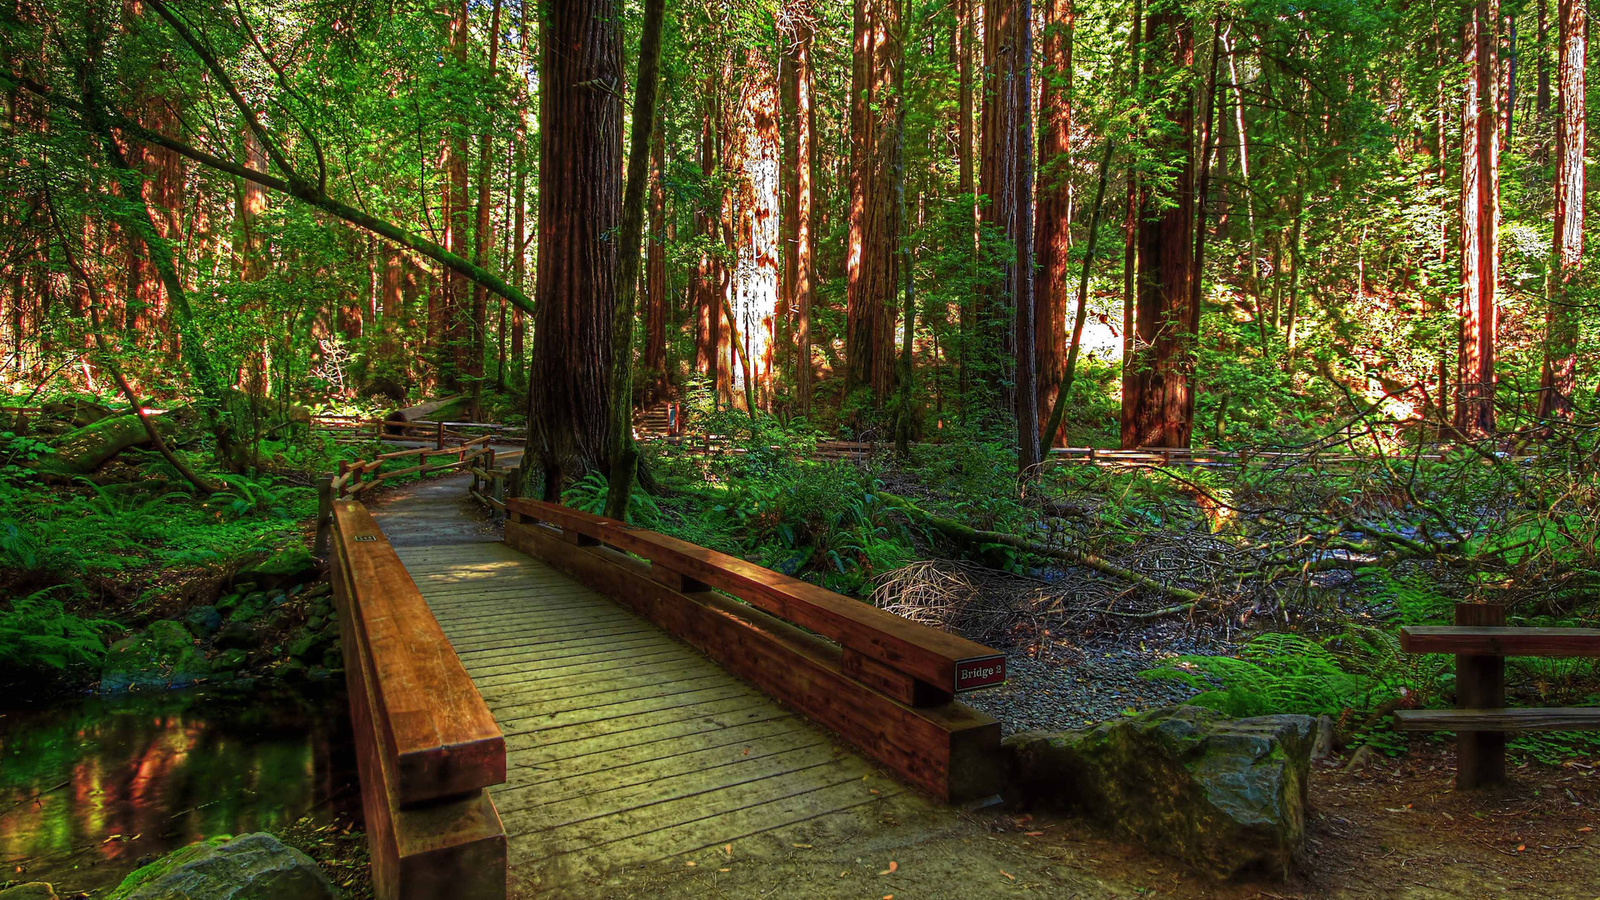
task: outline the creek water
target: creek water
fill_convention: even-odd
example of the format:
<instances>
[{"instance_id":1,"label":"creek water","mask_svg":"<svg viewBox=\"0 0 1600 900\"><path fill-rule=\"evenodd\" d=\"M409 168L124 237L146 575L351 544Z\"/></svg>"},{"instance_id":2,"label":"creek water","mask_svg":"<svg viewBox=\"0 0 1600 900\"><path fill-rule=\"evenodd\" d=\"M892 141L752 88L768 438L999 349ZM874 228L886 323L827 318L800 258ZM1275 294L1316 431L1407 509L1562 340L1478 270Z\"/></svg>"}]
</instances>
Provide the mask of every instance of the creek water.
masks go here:
<instances>
[{"instance_id":1,"label":"creek water","mask_svg":"<svg viewBox=\"0 0 1600 900\"><path fill-rule=\"evenodd\" d=\"M49 708L0 712L0 881L47 881L63 895L112 887L135 868L175 848L216 835L280 830L308 818L314 826L332 821L337 812L360 809L344 694L329 685L298 691L179 691L75 701Z\"/></svg>"}]
</instances>

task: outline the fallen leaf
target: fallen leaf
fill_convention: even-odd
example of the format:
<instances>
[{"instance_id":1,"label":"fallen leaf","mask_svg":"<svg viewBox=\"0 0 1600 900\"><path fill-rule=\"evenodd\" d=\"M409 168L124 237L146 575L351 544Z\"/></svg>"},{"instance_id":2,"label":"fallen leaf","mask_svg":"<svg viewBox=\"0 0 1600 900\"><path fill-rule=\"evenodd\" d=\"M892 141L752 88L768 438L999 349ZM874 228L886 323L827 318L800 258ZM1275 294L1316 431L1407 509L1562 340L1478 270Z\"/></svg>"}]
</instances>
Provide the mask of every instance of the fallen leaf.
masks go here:
<instances>
[{"instance_id":1,"label":"fallen leaf","mask_svg":"<svg viewBox=\"0 0 1600 900\"><path fill-rule=\"evenodd\" d=\"M726 855L731 857L732 850L731 849L731 844L726 844L724 848Z\"/></svg>"},{"instance_id":2,"label":"fallen leaf","mask_svg":"<svg viewBox=\"0 0 1600 900\"><path fill-rule=\"evenodd\" d=\"M1586 826L1579 829L1578 830L1579 833L1588 833L1593 832L1594 828Z\"/></svg>"},{"instance_id":3,"label":"fallen leaf","mask_svg":"<svg viewBox=\"0 0 1600 900\"><path fill-rule=\"evenodd\" d=\"M1517 848L1516 847L1516 852L1523 852L1527 849L1525 844L1519 844Z\"/></svg>"},{"instance_id":4,"label":"fallen leaf","mask_svg":"<svg viewBox=\"0 0 1600 900\"><path fill-rule=\"evenodd\" d=\"M731 868L725 868L720 868L718 871L722 873L726 873L731 872Z\"/></svg>"},{"instance_id":5,"label":"fallen leaf","mask_svg":"<svg viewBox=\"0 0 1600 900\"><path fill-rule=\"evenodd\" d=\"M685 866L692 867L696 867L698 864L694 861L687 861Z\"/></svg>"},{"instance_id":6,"label":"fallen leaf","mask_svg":"<svg viewBox=\"0 0 1600 900\"><path fill-rule=\"evenodd\" d=\"M791 845L793 848L802 849L813 849L813 845L807 844L802 844L796 843Z\"/></svg>"},{"instance_id":7,"label":"fallen leaf","mask_svg":"<svg viewBox=\"0 0 1600 900\"><path fill-rule=\"evenodd\" d=\"M880 792L876 789L869 789L869 793L876 795Z\"/></svg>"},{"instance_id":8,"label":"fallen leaf","mask_svg":"<svg viewBox=\"0 0 1600 900\"><path fill-rule=\"evenodd\" d=\"M1030 832L1025 832L1025 836L1033 837L1034 836L1042 836L1044 832L1040 831L1028 831Z\"/></svg>"},{"instance_id":9,"label":"fallen leaf","mask_svg":"<svg viewBox=\"0 0 1600 900\"><path fill-rule=\"evenodd\" d=\"M1000 874L1010 880L1015 880L1015 876L1008 873L1003 870L1000 870Z\"/></svg>"}]
</instances>

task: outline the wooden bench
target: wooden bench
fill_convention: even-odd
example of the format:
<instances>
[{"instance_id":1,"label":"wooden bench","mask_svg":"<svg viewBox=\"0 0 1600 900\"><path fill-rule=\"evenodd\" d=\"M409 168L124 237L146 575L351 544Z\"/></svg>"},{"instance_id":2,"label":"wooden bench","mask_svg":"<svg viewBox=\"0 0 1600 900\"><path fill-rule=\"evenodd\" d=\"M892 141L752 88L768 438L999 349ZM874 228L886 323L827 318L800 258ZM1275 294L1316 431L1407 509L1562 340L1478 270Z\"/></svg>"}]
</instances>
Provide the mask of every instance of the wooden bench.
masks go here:
<instances>
[{"instance_id":1,"label":"wooden bench","mask_svg":"<svg viewBox=\"0 0 1600 900\"><path fill-rule=\"evenodd\" d=\"M999 790L999 722L955 700L957 694L1005 682L1005 657L992 649L731 556L661 534L554 504L514 498L506 500L506 544L543 560L590 587L609 596L697 648L769 694L830 729L908 781L951 803L992 797Z\"/></svg>"},{"instance_id":2,"label":"wooden bench","mask_svg":"<svg viewBox=\"0 0 1600 900\"><path fill-rule=\"evenodd\" d=\"M505 741L491 714L405 568L366 509L359 503L340 501L333 504L333 558L330 565L341 634L365 821L369 837L375 897L381 900L405 900L446 897L468 900L503 900L507 895L507 843L503 826L486 789L506 780Z\"/></svg>"},{"instance_id":3,"label":"wooden bench","mask_svg":"<svg viewBox=\"0 0 1600 900\"><path fill-rule=\"evenodd\" d=\"M1458 735L1457 788L1468 788L1505 781L1505 743L1507 734L1549 731L1600 730L1600 708L1505 708L1504 658L1511 656L1554 658L1577 657L1600 657L1600 629L1505 627L1505 607L1495 604L1460 603L1456 606L1454 626L1409 626L1400 630L1401 650L1408 653L1447 653L1456 655L1456 710L1397 710L1397 728L1410 732L1451 731Z\"/></svg>"}]
</instances>

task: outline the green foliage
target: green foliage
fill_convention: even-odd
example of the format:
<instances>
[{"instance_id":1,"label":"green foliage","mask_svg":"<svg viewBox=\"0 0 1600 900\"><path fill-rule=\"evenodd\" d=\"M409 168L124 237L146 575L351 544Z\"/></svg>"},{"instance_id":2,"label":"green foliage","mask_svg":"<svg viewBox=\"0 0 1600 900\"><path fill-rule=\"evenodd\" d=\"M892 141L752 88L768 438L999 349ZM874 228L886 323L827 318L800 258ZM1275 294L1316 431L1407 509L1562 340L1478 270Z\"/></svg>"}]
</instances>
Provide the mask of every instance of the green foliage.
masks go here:
<instances>
[{"instance_id":1,"label":"green foliage","mask_svg":"<svg viewBox=\"0 0 1600 900\"><path fill-rule=\"evenodd\" d=\"M29 480L35 476L28 465L51 450L48 443L9 431L0 431L0 482L13 482Z\"/></svg>"},{"instance_id":2,"label":"green foliage","mask_svg":"<svg viewBox=\"0 0 1600 900\"><path fill-rule=\"evenodd\" d=\"M1183 655L1143 674L1146 678L1175 680L1201 692L1190 701L1237 717L1287 713L1329 716L1350 721L1361 730L1359 737L1391 750L1399 745L1384 734L1390 722L1380 719L1367 728L1366 718L1386 705L1423 706L1435 701L1454 684L1446 657L1401 654L1395 634L1385 629L1349 625L1342 633L1321 641L1288 632L1257 635L1241 647L1235 657Z\"/></svg>"},{"instance_id":3,"label":"green foliage","mask_svg":"<svg viewBox=\"0 0 1600 900\"><path fill-rule=\"evenodd\" d=\"M50 670L59 671L72 667L97 665L105 651L101 633L114 626L109 622L82 619L65 611L60 595L66 591L63 586L56 584L11 601L8 608L0 607L0 667L21 671Z\"/></svg>"}]
</instances>

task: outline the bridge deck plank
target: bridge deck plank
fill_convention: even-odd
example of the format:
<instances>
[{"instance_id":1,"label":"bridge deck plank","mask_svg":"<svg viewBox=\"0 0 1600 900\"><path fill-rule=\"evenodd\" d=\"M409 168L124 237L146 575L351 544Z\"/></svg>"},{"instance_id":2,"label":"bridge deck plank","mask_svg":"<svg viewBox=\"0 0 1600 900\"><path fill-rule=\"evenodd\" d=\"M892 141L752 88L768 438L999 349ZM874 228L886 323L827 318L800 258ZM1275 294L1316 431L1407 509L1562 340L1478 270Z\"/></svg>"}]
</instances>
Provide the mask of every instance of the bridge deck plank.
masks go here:
<instances>
[{"instance_id":1,"label":"bridge deck plank","mask_svg":"<svg viewBox=\"0 0 1600 900\"><path fill-rule=\"evenodd\" d=\"M835 740L642 618L540 562L499 543L476 542L396 548L498 723L507 744L508 781L491 791L511 836L513 878L532 885L559 884L577 872L593 875L614 867L648 862L776 831L834 813L852 812L904 792L894 781Z\"/></svg>"}]
</instances>

